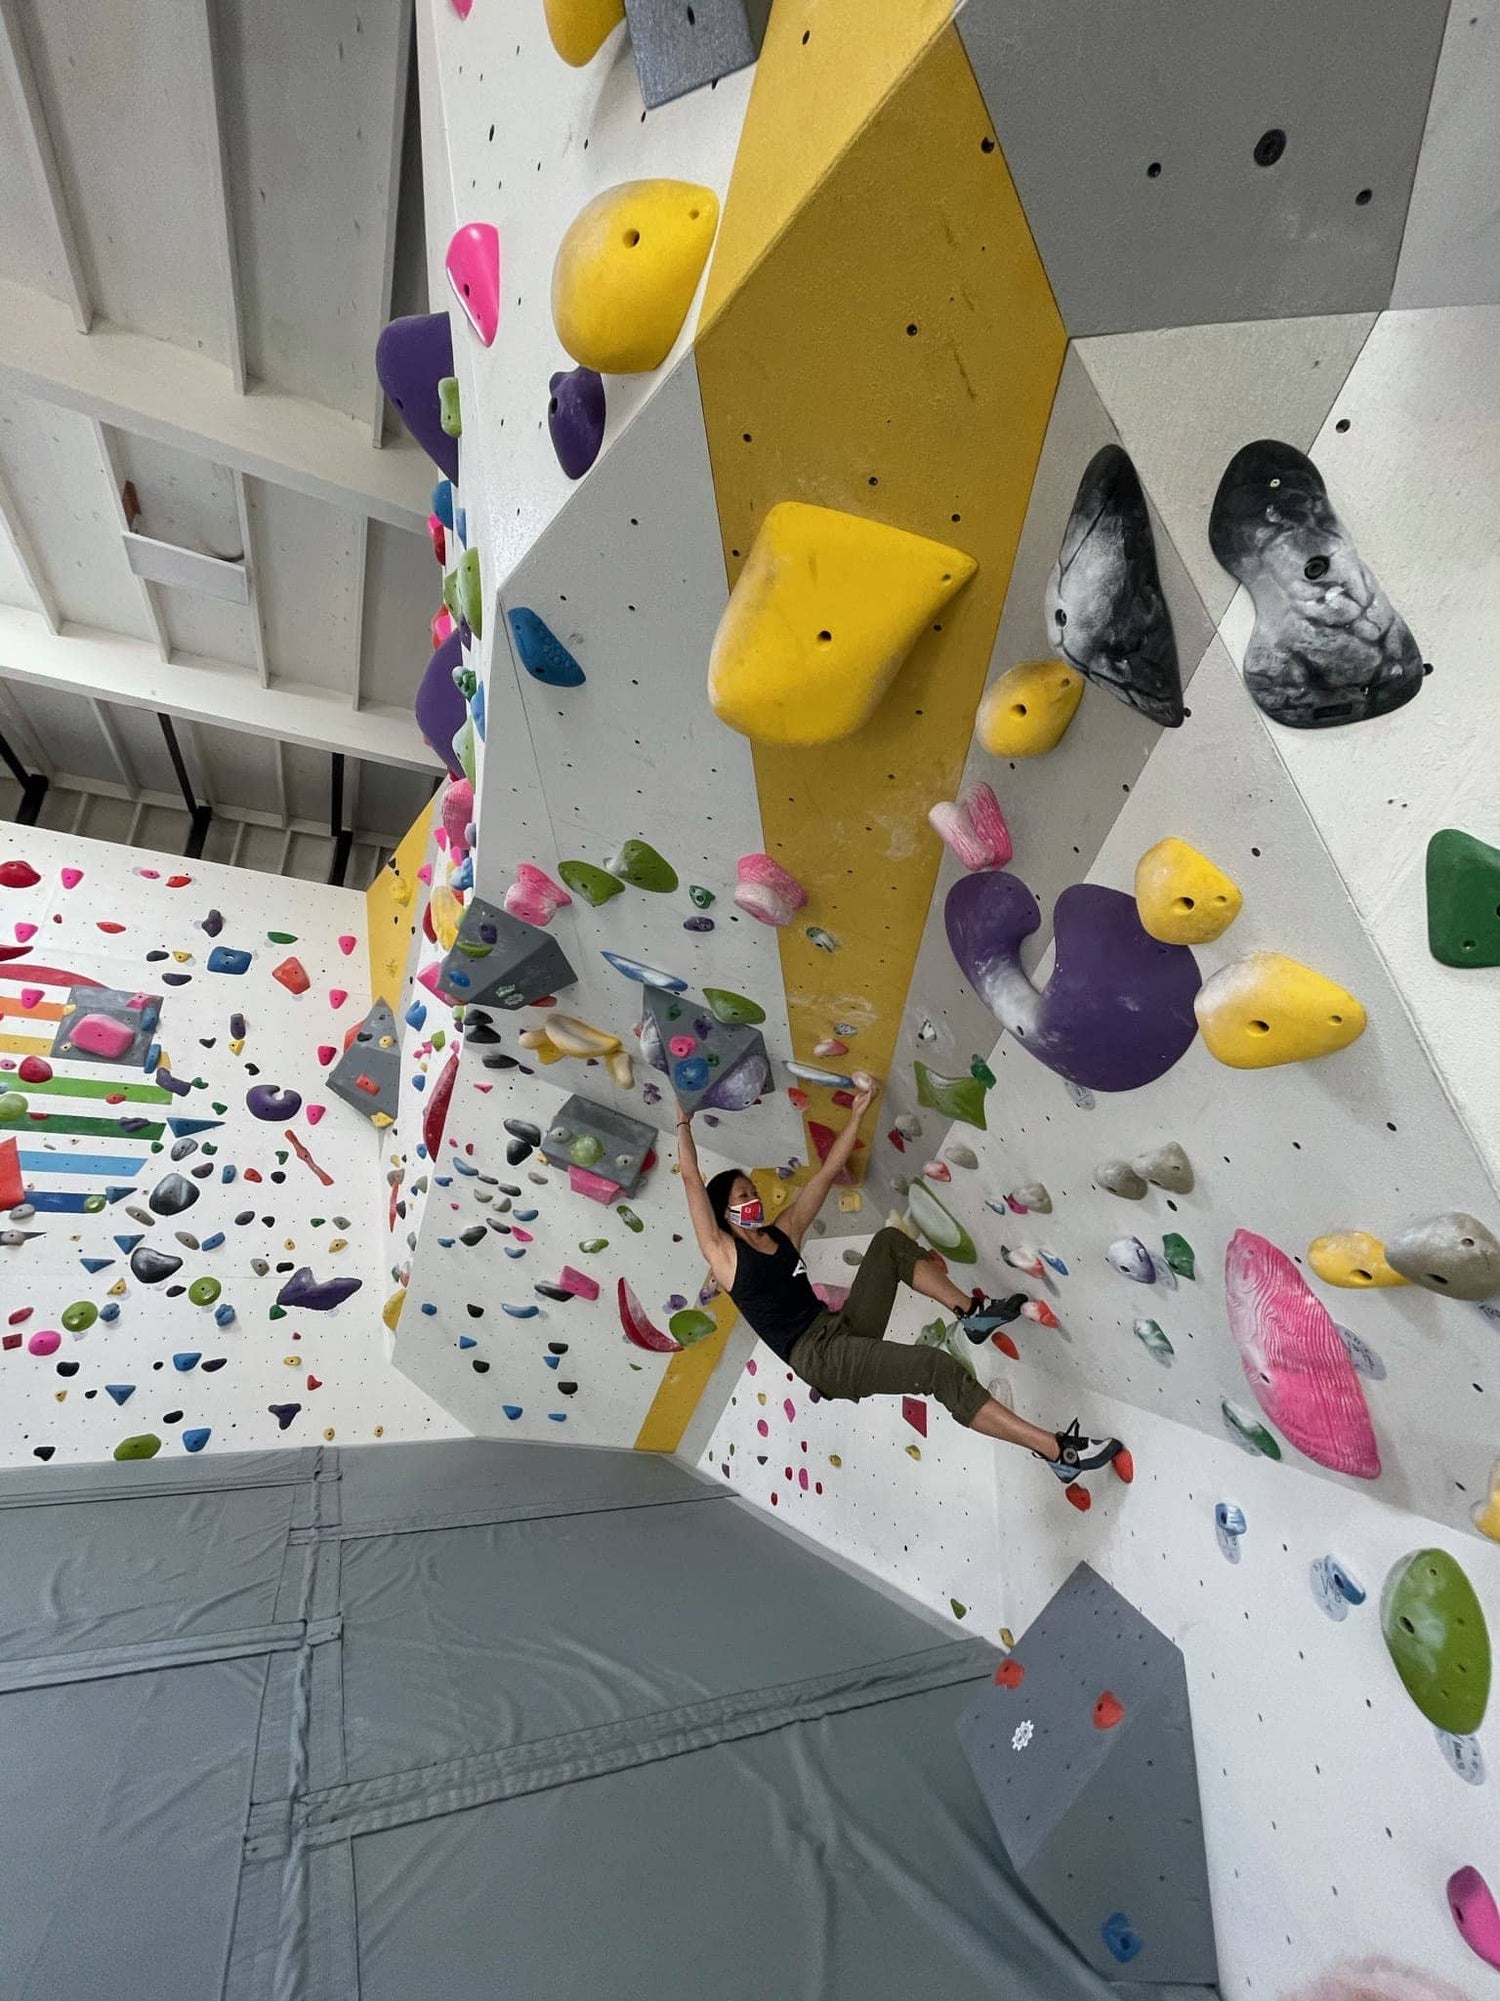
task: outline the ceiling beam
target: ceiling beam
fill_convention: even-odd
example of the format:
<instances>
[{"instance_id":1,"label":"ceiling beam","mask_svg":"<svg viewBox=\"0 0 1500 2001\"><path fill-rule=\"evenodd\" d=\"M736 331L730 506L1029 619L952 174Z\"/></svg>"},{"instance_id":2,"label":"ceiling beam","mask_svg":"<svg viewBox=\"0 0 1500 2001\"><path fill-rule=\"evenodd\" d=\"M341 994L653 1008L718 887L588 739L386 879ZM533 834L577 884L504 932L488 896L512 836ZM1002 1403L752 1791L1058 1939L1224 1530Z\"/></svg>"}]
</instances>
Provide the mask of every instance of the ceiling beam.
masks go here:
<instances>
[{"instance_id":1,"label":"ceiling beam","mask_svg":"<svg viewBox=\"0 0 1500 2001\"><path fill-rule=\"evenodd\" d=\"M141 791L139 780L110 710L104 702L94 699L91 705L97 723L118 773L120 781L132 799L139 800Z\"/></svg>"},{"instance_id":2,"label":"ceiling beam","mask_svg":"<svg viewBox=\"0 0 1500 2001\"><path fill-rule=\"evenodd\" d=\"M264 620L259 598L257 566L245 478L238 470L231 472L248 593L248 609L250 614L255 665L261 687L270 687L270 677Z\"/></svg>"},{"instance_id":3,"label":"ceiling beam","mask_svg":"<svg viewBox=\"0 0 1500 2001\"><path fill-rule=\"evenodd\" d=\"M366 591L367 587L370 535L370 525L367 518L356 523L356 534L353 591L353 611L347 672L350 703L357 709L361 703Z\"/></svg>"},{"instance_id":4,"label":"ceiling beam","mask_svg":"<svg viewBox=\"0 0 1500 2001\"><path fill-rule=\"evenodd\" d=\"M414 28L411 4L403 5L391 110L392 115L383 228L380 322L383 328L391 316L399 214L409 72ZM372 367L370 377L372 398L370 420L372 442L377 448L383 445L386 398Z\"/></svg>"},{"instance_id":5,"label":"ceiling beam","mask_svg":"<svg viewBox=\"0 0 1500 2001\"><path fill-rule=\"evenodd\" d=\"M108 427L96 418L91 422L113 513L122 537L131 533L131 523L124 504L122 471ZM131 565L159 658L164 662L169 661L171 649L168 634L154 590L148 577Z\"/></svg>"},{"instance_id":6,"label":"ceiling beam","mask_svg":"<svg viewBox=\"0 0 1500 2001\"><path fill-rule=\"evenodd\" d=\"M20 0L0 0L0 67L12 96L28 165L65 274L69 296L66 307L78 335L88 335L95 312L84 273L77 237L48 123L44 101L26 43Z\"/></svg>"},{"instance_id":7,"label":"ceiling beam","mask_svg":"<svg viewBox=\"0 0 1500 2001\"><path fill-rule=\"evenodd\" d=\"M259 382L243 397L232 391L222 366L208 357L101 319L87 338L72 327L66 307L40 293L0 281L0 381L138 434L413 533L424 533L436 468L415 445L395 444L377 452L370 442L367 422Z\"/></svg>"},{"instance_id":8,"label":"ceiling beam","mask_svg":"<svg viewBox=\"0 0 1500 2001\"><path fill-rule=\"evenodd\" d=\"M57 599L14 495L4 475L0 472L0 533L11 548L27 585L37 600L42 615L50 631L56 633L61 629L61 615Z\"/></svg>"},{"instance_id":9,"label":"ceiling beam","mask_svg":"<svg viewBox=\"0 0 1500 2001\"><path fill-rule=\"evenodd\" d=\"M185 102L206 104L210 125L206 196L223 291L227 359L231 383L237 394L244 395L247 385L239 265L230 192L230 169L223 106L223 63L214 0L198 0L183 50L190 65L190 83L184 93Z\"/></svg>"},{"instance_id":10,"label":"ceiling beam","mask_svg":"<svg viewBox=\"0 0 1500 2001\"><path fill-rule=\"evenodd\" d=\"M159 660L149 642L70 625L61 636L48 633L41 615L0 607L0 673L12 681L57 687L76 694L303 745L324 752L338 750L355 757L435 774L437 764L409 711L383 704L353 709L339 693L322 688L280 684L272 689L262 688L253 672L221 662L179 658L168 664Z\"/></svg>"}]
</instances>

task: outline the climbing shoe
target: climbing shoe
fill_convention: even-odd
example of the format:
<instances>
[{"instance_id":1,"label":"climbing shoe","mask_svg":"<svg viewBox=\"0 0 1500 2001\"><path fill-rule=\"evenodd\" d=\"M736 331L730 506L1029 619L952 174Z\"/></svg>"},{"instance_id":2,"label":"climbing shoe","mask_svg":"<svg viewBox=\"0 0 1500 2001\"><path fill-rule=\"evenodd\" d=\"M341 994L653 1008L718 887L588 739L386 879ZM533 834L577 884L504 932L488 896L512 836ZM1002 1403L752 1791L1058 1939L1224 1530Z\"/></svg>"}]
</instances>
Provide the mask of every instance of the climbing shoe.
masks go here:
<instances>
[{"instance_id":1,"label":"climbing shoe","mask_svg":"<svg viewBox=\"0 0 1500 2001\"><path fill-rule=\"evenodd\" d=\"M1098 1470L1113 1461L1124 1449L1121 1441L1115 1438L1101 1439L1084 1436L1075 1418L1066 1430L1055 1434L1059 1451L1058 1460L1046 1462L1062 1484L1069 1485L1082 1473Z\"/></svg>"},{"instance_id":2,"label":"climbing shoe","mask_svg":"<svg viewBox=\"0 0 1500 2001\"><path fill-rule=\"evenodd\" d=\"M980 1289L974 1289L971 1307L960 1319L958 1325L971 1341L977 1345L987 1340L995 1330L1019 1318L1029 1298L1022 1292L999 1299L988 1298Z\"/></svg>"}]
</instances>

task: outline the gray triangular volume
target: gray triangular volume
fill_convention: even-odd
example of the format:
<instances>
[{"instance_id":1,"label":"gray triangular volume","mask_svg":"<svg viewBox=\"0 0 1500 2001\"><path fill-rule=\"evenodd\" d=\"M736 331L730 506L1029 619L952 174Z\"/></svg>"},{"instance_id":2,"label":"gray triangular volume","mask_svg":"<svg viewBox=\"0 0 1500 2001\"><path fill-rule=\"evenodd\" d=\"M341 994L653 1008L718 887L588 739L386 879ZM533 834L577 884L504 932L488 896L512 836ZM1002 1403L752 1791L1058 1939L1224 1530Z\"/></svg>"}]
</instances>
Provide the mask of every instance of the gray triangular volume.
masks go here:
<instances>
[{"instance_id":1,"label":"gray triangular volume","mask_svg":"<svg viewBox=\"0 0 1500 2001\"><path fill-rule=\"evenodd\" d=\"M513 1011L574 985L577 976L557 941L542 930L508 914L503 908L476 897L465 907L454 945L442 963L438 982L445 996L455 1004L471 1002Z\"/></svg>"},{"instance_id":2,"label":"gray triangular volume","mask_svg":"<svg viewBox=\"0 0 1500 2001\"><path fill-rule=\"evenodd\" d=\"M394 1014L386 1001L376 1000L327 1077L328 1090L368 1118L394 1121L398 1108L400 1077L400 1043Z\"/></svg>"},{"instance_id":3,"label":"gray triangular volume","mask_svg":"<svg viewBox=\"0 0 1500 2001\"><path fill-rule=\"evenodd\" d=\"M771 1088L772 1074L763 1036L757 1028L725 1024L717 1020L705 1004L655 987L646 988L640 1044L646 1061L669 1077L678 1102L687 1110L744 1110Z\"/></svg>"}]
</instances>

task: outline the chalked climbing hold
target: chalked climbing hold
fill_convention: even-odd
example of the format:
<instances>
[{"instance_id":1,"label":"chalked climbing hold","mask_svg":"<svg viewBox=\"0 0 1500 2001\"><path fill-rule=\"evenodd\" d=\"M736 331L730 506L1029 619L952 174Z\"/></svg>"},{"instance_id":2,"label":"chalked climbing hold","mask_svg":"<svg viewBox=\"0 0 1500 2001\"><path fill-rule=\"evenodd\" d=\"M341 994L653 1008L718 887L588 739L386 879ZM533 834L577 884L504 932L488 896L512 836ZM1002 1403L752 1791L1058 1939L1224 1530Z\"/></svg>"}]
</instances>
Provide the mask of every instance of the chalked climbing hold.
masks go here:
<instances>
[{"instance_id":1,"label":"chalked climbing hold","mask_svg":"<svg viewBox=\"0 0 1500 2001\"><path fill-rule=\"evenodd\" d=\"M997 798L988 783L975 783L964 790L954 802L940 802L928 809L929 823L964 868L974 870L1005 867L1012 858L1014 844Z\"/></svg>"},{"instance_id":2,"label":"chalked climbing hold","mask_svg":"<svg viewBox=\"0 0 1500 2001\"><path fill-rule=\"evenodd\" d=\"M712 1014L697 1013L688 1001L654 986L645 988L640 1050L647 1063L668 1075L680 1103L688 1110L742 1111L771 1088L771 1069L763 1037L757 1027L722 1022Z\"/></svg>"},{"instance_id":3,"label":"chalked climbing hold","mask_svg":"<svg viewBox=\"0 0 1500 2001\"><path fill-rule=\"evenodd\" d=\"M571 652L553 633L537 613L525 607L511 610L506 613L516 653L523 668L534 679L553 687L569 688L584 685L586 678L585 673Z\"/></svg>"},{"instance_id":4,"label":"chalked climbing hold","mask_svg":"<svg viewBox=\"0 0 1500 2001\"><path fill-rule=\"evenodd\" d=\"M971 1237L961 1222L948 1211L924 1181L912 1182L907 1195L908 1208L913 1223L932 1244L954 1262L969 1264L977 1262L978 1253Z\"/></svg>"},{"instance_id":5,"label":"chalked climbing hold","mask_svg":"<svg viewBox=\"0 0 1500 2001\"><path fill-rule=\"evenodd\" d=\"M679 1353L683 1343L653 1325L627 1280L621 1276L617 1283L617 1299L620 1322L626 1338L636 1347L658 1353Z\"/></svg>"},{"instance_id":6,"label":"chalked climbing hold","mask_svg":"<svg viewBox=\"0 0 1500 2001\"><path fill-rule=\"evenodd\" d=\"M1458 1735L1477 1732L1487 1707L1491 1676L1491 1646L1483 1609L1463 1568L1447 1551L1430 1548L1415 1551L1395 1564L1385 1580L1380 1607L1382 1633L1393 1664L1416 1707L1436 1729Z\"/></svg>"},{"instance_id":7,"label":"chalked climbing hold","mask_svg":"<svg viewBox=\"0 0 1500 2001\"><path fill-rule=\"evenodd\" d=\"M1374 1236L1361 1230L1346 1230L1316 1238L1308 1247L1307 1257L1313 1272L1327 1284L1348 1289L1401 1287L1409 1282L1387 1262L1384 1245Z\"/></svg>"},{"instance_id":8,"label":"chalked climbing hold","mask_svg":"<svg viewBox=\"0 0 1500 2001\"><path fill-rule=\"evenodd\" d=\"M804 746L831 742L852 735L869 721L917 640L927 631L938 612L976 572L976 561L961 551L879 522L798 501L782 501L767 512L718 626L709 665L708 698L719 719L759 744Z\"/></svg>"},{"instance_id":9,"label":"chalked climbing hold","mask_svg":"<svg viewBox=\"0 0 1500 2001\"><path fill-rule=\"evenodd\" d=\"M1064 889L1054 908L1054 966L1046 987L1039 991L1021 965L1021 943L1041 926L1041 910L1029 889L1015 874L992 870L964 876L949 890L944 911L949 945L963 973L998 1021L1034 1057L1072 1083L1096 1090L1125 1091L1157 1080L1181 1058L1197 1033L1192 1004L1200 986L1196 962L1188 949L1151 939L1141 927L1133 898L1102 886L1082 882Z\"/></svg>"},{"instance_id":10,"label":"chalked climbing hold","mask_svg":"<svg viewBox=\"0 0 1500 2001\"><path fill-rule=\"evenodd\" d=\"M1215 1506L1215 1531L1219 1549L1229 1562L1238 1563L1241 1557L1240 1541L1247 1531L1246 1516L1236 1504L1221 1502Z\"/></svg>"},{"instance_id":11,"label":"chalked climbing hold","mask_svg":"<svg viewBox=\"0 0 1500 2001\"><path fill-rule=\"evenodd\" d=\"M1058 658L1018 664L999 678L984 694L975 724L981 745L994 757L1009 759L1041 755L1054 749L1069 727L1083 694L1084 678Z\"/></svg>"},{"instance_id":12,"label":"chalked climbing hold","mask_svg":"<svg viewBox=\"0 0 1500 2001\"><path fill-rule=\"evenodd\" d=\"M1385 1242L1386 1261L1402 1277L1427 1290L1466 1300L1488 1299L1500 1290L1500 1243L1486 1226L1463 1212L1446 1212L1412 1224Z\"/></svg>"},{"instance_id":13,"label":"chalked climbing hold","mask_svg":"<svg viewBox=\"0 0 1500 2001\"><path fill-rule=\"evenodd\" d=\"M456 570L460 615L475 639L483 637L484 601L480 554L477 548L467 548L459 559Z\"/></svg>"},{"instance_id":14,"label":"chalked climbing hold","mask_svg":"<svg viewBox=\"0 0 1500 2001\"><path fill-rule=\"evenodd\" d=\"M411 436L451 481L458 478L458 449L456 439L446 434L442 426L438 384L454 373L451 328L447 312L398 318L386 326L377 340L375 363L380 384Z\"/></svg>"},{"instance_id":15,"label":"chalked climbing hold","mask_svg":"<svg viewBox=\"0 0 1500 2001\"><path fill-rule=\"evenodd\" d=\"M1150 1284L1154 1282L1156 1274L1155 1266L1150 1252L1140 1239L1134 1236L1117 1240L1108 1247L1105 1260L1121 1275L1140 1283Z\"/></svg>"},{"instance_id":16,"label":"chalked climbing hold","mask_svg":"<svg viewBox=\"0 0 1500 2001\"><path fill-rule=\"evenodd\" d=\"M1179 1276L1193 1281L1196 1277L1195 1255L1190 1244L1180 1233L1168 1232L1163 1236L1163 1258L1169 1270Z\"/></svg>"},{"instance_id":17,"label":"chalked climbing hold","mask_svg":"<svg viewBox=\"0 0 1500 2001\"><path fill-rule=\"evenodd\" d=\"M1175 1193L1190 1193L1194 1186L1194 1175L1190 1160L1181 1144L1171 1140L1137 1157L1132 1166L1151 1184Z\"/></svg>"},{"instance_id":18,"label":"chalked climbing hold","mask_svg":"<svg viewBox=\"0 0 1500 2001\"><path fill-rule=\"evenodd\" d=\"M545 19L552 44L559 57L572 67L583 67L593 58L613 30L625 17L624 0L544 0Z\"/></svg>"},{"instance_id":19,"label":"chalked climbing hold","mask_svg":"<svg viewBox=\"0 0 1500 2001\"><path fill-rule=\"evenodd\" d=\"M623 842L615 854L606 860L606 870L637 889L659 894L669 894L677 889L679 880L676 871L650 844L641 839L632 837Z\"/></svg>"},{"instance_id":20,"label":"chalked climbing hold","mask_svg":"<svg viewBox=\"0 0 1500 2001\"><path fill-rule=\"evenodd\" d=\"M1223 1398L1220 1405L1221 1415L1227 1433L1231 1440L1252 1456L1264 1456L1276 1461L1282 1458L1280 1445L1273 1435L1260 1421L1231 1399Z\"/></svg>"},{"instance_id":21,"label":"chalked climbing hold","mask_svg":"<svg viewBox=\"0 0 1500 2001\"><path fill-rule=\"evenodd\" d=\"M711 1013L722 1023L738 1026L757 1026L766 1020L765 1010L753 1000L729 990L713 987L704 987L703 994Z\"/></svg>"},{"instance_id":22,"label":"chalked climbing hold","mask_svg":"<svg viewBox=\"0 0 1500 2001\"><path fill-rule=\"evenodd\" d=\"M1167 837L1141 856L1135 872L1135 900L1143 928L1154 938L1181 946L1211 942L1228 929L1240 912L1244 898L1236 884L1203 855L1181 840Z\"/></svg>"},{"instance_id":23,"label":"chalked climbing hold","mask_svg":"<svg viewBox=\"0 0 1500 2001\"><path fill-rule=\"evenodd\" d=\"M578 363L603 373L652 372L666 359L682 329L714 237L720 208L712 189L672 179L626 181L601 193L582 210L564 234L553 267L551 296L554 325L563 347Z\"/></svg>"},{"instance_id":24,"label":"chalked climbing hold","mask_svg":"<svg viewBox=\"0 0 1500 2001\"><path fill-rule=\"evenodd\" d=\"M579 480L593 465L602 446L606 422L606 395L602 378L595 370L581 366L570 371L555 373L550 377L548 411L549 435L559 463L568 479Z\"/></svg>"},{"instance_id":25,"label":"chalked climbing hold","mask_svg":"<svg viewBox=\"0 0 1500 2001\"><path fill-rule=\"evenodd\" d=\"M737 863L737 884L733 897L737 908L767 925L778 928L788 925L807 901L807 892L795 878L765 853L751 853L740 857Z\"/></svg>"},{"instance_id":26,"label":"chalked climbing hold","mask_svg":"<svg viewBox=\"0 0 1500 2001\"><path fill-rule=\"evenodd\" d=\"M1366 1594L1347 1567L1331 1554L1314 1560L1310 1567L1309 1579L1313 1597L1325 1615L1336 1622L1343 1622L1350 1608L1364 1604Z\"/></svg>"},{"instance_id":27,"label":"chalked climbing hold","mask_svg":"<svg viewBox=\"0 0 1500 2001\"><path fill-rule=\"evenodd\" d=\"M1046 592L1045 613L1049 639L1066 663L1160 726L1177 728L1184 718L1180 675L1171 618L1160 583L1150 516L1134 465L1118 445L1106 445L1096 453L1083 474Z\"/></svg>"},{"instance_id":28,"label":"chalked climbing hold","mask_svg":"<svg viewBox=\"0 0 1500 2001\"><path fill-rule=\"evenodd\" d=\"M1127 1161L1116 1159L1103 1162L1095 1168L1093 1178L1099 1187L1120 1197L1133 1200L1144 1198L1148 1189L1148 1182Z\"/></svg>"},{"instance_id":29,"label":"chalked climbing hold","mask_svg":"<svg viewBox=\"0 0 1500 2001\"><path fill-rule=\"evenodd\" d=\"M1262 1409L1295 1446L1319 1464L1364 1480L1378 1478L1382 1465L1360 1379L1329 1315L1285 1254L1263 1237L1238 1229L1225 1252L1225 1293L1228 1322L1250 1387Z\"/></svg>"},{"instance_id":30,"label":"chalked climbing hold","mask_svg":"<svg viewBox=\"0 0 1500 2001\"><path fill-rule=\"evenodd\" d=\"M74 1050L106 1060L118 1061L130 1051L137 1038L137 1030L129 1024L102 1013L90 1012L81 1016L67 1031L67 1044Z\"/></svg>"},{"instance_id":31,"label":"chalked climbing hold","mask_svg":"<svg viewBox=\"0 0 1500 2001\"><path fill-rule=\"evenodd\" d=\"M522 862L517 865L516 880L505 892L502 905L511 915L537 927L545 927L558 910L571 902L570 893L533 864ZM454 924L452 936L445 940L440 931L438 942L445 952L452 949L459 928Z\"/></svg>"},{"instance_id":32,"label":"chalked climbing hold","mask_svg":"<svg viewBox=\"0 0 1500 2001\"><path fill-rule=\"evenodd\" d=\"M613 969L624 977L642 985L653 986L669 992L682 993L687 990L687 982L676 975L622 954L603 949L601 955Z\"/></svg>"},{"instance_id":33,"label":"chalked climbing hold","mask_svg":"<svg viewBox=\"0 0 1500 2001\"><path fill-rule=\"evenodd\" d=\"M1258 952L1220 968L1203 983L1193 1007L1208 1052L1223 1065L1240 1069L1255 1069L1319 1058L1346 1048L1364 1032L1367 1016L1357 998L1318 972L1278 953Z\"/></svg>"},{"instance_id":34,"label":"chalked climbing hold","mask_svg":"<svg viewBox=\"0 0 1500 2001\"><path fill-rule=\"evenodd\" d=\"M470 223L459 226L450 240L445 257L445 269L456 298L481 342L487 347L493 343L497 331L500 309L501 252L498 231L491 223Z\"/></svg>"},{"instance_id":35,"label":"chalked climbing hold","mask_svg":"<svg viewBox=\"0 0 1500 2001\"><path fill-rule=\"evenodd\" d=\"M1458 829L1441 829L1430 838L1426 856L1426 891L1429 952L1444 965L1459 967L1500 967L1500 850Z\"/></svg>"},{"instance_id":36,"label":"chalked climbing hold","mask_svg":"<svg viewBox=\"0 0 1500 2001\"><path fill-rule=\"evenodd\" d=\"M460 386L456 376L450 375L440 380L438 387L441 427L448 436L458 439L462 434Z\"/></svg>"},{"instance_id":37,"label":"chalked climbing hold","mask_svg":"<svg viewBox=\"0 0 1500 2001\"><path fill-rule=\"evenodd\" d=\"M117 1461L150 1460L160 1451L162 1442L159 1435L148 1433L135 1435L122 1440L115 1448L112 1456Z\"/></svg>"},{"instance_id":38,"label":"chalked climbing hold","mask_svg":"<svg viewBox=\"0 0 1500 2001\"><path fill-rule=\"evenodd\" d=\"M1262 439L1246 445L1232 458L1219 483L1209 519L1209 543L1223 568L1250 591L1256 618L1243 665L1246 688L1263 712L1287 728L1325 728L1385 715L1413 699L1423 685L1423 662L1415 640L1358 554L1331 504L1322 477L1304 453L1283 442Z\"/></svg>"},{"instance_id":39,"label":"chalked climbing hold","mask_svg":"<svg viewBox=\"0 0 1500 2001\"><path fill-rule=\"evenodd\" d=\"M1031 1182L1013 1191L1006 1198L1008 1203L1022 1212L1051 1213L1053 1205L1049 1192L1043 1184Z\"/></svg>"},{"instance_id":40,"label":"chalked climbing hold","mask_svg":"<svg viewBox=\"0 0 1500 2001\"><path fill-rule=\"evenodd\" d=\"M284 1309L315 1311L331 1311L361 1289L363 1281L359 1277L348 1276L319 1280L315 1279L310 1267L297 1268L277 1293L276 1304Z\"/></svg>"},{"instance_id":41,"label":"chalked climbing hold","mask_svg":"<svg viewBox=\"0 0 1500 2001\"><path fill-rule=\"evenodd\" d=\"M1174 1359L1175 1351L1170 1340L1157 1322L1151 1319L1138 1319L1133 1322L1132 1331L1154 1360L1164 1366L1170 1367Z\"/></svg>"},{"instance_id":42,"label":"chalked climbing hold","mask_svg":"<svg viewBox=\"0 0 1500 2001\"><path fill-rule=\"evenodd\" d=\"M568 889L596 908L623 893L624 885L618 877L595 865L581 860L565 860L558 865L558 875Z\"/></svg>"}]
</instances>

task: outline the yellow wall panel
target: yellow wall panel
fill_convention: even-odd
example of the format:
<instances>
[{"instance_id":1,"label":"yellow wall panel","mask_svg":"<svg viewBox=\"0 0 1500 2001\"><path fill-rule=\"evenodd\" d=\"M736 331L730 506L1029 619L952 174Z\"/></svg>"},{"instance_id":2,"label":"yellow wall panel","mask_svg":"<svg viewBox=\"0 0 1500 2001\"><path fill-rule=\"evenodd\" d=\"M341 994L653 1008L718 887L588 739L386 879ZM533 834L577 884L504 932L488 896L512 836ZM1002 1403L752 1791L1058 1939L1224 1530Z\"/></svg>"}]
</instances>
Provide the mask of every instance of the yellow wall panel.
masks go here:
<instances>
[{"instance_id":1,"label":"yellow wall panel","mask_svg":"<svg viewBox=\"0 0 1500 2001\"><path fill-rule=\"evenodd\" d=\"M404 980L413 935L426 899L426 889L417 876L423 862L440 797L436 795L418 814L386 866L380 869L366 892L367 935L372 997L385 1000L398 1015L402 1005Z\"/></svg>"}]
</instances>

